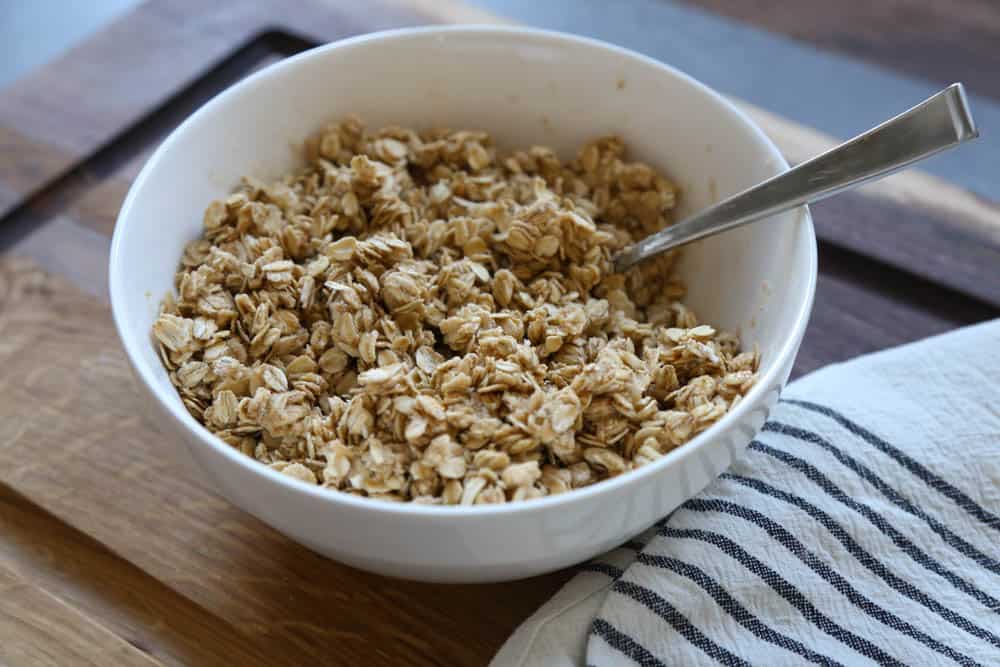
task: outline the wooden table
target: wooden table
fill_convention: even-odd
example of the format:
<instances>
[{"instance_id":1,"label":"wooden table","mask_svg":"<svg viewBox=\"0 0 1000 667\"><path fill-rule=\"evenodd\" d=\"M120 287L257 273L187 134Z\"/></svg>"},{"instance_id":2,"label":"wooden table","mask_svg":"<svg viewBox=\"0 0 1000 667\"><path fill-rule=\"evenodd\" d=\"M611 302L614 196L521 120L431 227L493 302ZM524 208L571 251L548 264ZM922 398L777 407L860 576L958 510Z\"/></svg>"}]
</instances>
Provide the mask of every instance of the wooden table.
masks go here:
<instances>
[{"instance_id":1,"label":"wooden table","mask_svg":"<svg viewBox=\"0 0 1000 667\"><path fill-rule=\"evenodd\" d=\"M110 319L106 293L106 261L115 215L130 182L155 144L199 104L250 71L320 42L380 28L426 23L500 20L475 8L430 0L306 0L290 11L279 1L202 3L191 0L165 0L149 3L0 94L0 501L0 664L106 665L483 664L516 626L571 575L570 571L503 585L437 586L396 581L365 574L316 556L225 502L172 465L160 436L144 419ZM815 311L795 371L796 375L839 360L998 316L1000 305L1000 214L994 204L926 174L909 173L814 208L820 244L820 277ZM747 108L794 161L819 151L833 140L762 110ZM787 16L766 26L831 46L821 23L790 24ZM758 0L744 18L777 17L776 1ZM734 12L733 4L706 0L694 3ZM864 52L873 40L869 37L845 43ZM798 4L818 11L825 3L811 0Z\"/></svg>"}]
</instances>

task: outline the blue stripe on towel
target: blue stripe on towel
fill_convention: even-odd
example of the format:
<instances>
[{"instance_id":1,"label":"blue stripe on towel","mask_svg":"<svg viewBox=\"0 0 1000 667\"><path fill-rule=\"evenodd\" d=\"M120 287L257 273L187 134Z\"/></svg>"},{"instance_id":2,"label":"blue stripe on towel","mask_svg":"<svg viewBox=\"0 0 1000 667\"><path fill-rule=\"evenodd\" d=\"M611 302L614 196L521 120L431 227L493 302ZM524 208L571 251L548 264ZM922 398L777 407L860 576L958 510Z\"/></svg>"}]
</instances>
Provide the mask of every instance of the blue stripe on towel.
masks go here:
<instances>
[{"instance_id":1,"label":"blue stripe on towel","mask_svg":"<svg viewBox=\"0 0 1000 667\"><path fill-rule=\"evenodd\" d=\"M685 509L701 512L720 512L742 519L759 527L862 611L879 622L913 639L963 665L969 666L978 665L974 660L945 645L878 605L862 594L842 576L805 547L797 538L781 525L758 511L721 499L692 499L684 504Z\"/></svg>"},{"instance_id":2,"label":"blue stripe on towel","mask_svg":"<svg viewBox=\"0 0 1000 667\"><path fill-rule=\"evenodd\" d=\"M996 574L1000 574L1000 562L984 553L916 506L887 483L869 468L844 452L817 433L775 421L767 422L762 430L790 436L804 442L817 445L834 455L838 461L850 469L872 485L897 507L922 520L949 545L984 568Z\"/></svg>"},{"instance_id":3,"label":"blue stripe on towel","mask_svg":"<svg viewBox=\"0 0 1000 667\"><path fill-rule=\"evenodd\" d=\"M628 581L618 580L612 588L616 592L625 595L642 604L666 621L692 644L720 663L729 667L750 667L746 661L721 646L705 635L699 630L669 602L651 590Z\"/></svg>"},{"instance_id":4,"label":"blue stripe on towel","mask_svg":"<svg viewBox=\"0 0 1000 667\"><path fill-rule=\"evenodd\" d=\"M859 653L887 665L903 666L903 664L871 642L840 626L814 606L793 584L727 537L714 532L696 529L677 529L666 526L659 533L668 538L698 540L715 546L758 577L783 598L802 613L803 617L828 635L840 641Z\"/></svg>"},{"instance_id":5,"label":"blue stripe on towel","mask_svg":"<svg viewBox=\"0 0 1000 667\"><path fill-rule=\"evenodd\" d=\"M600 637L613 648L636 662L642 667L666 667L664 663L626 634L617 629L599 616L592 622L591 633Z\"/></svg>"},{"instance_id":6,"label":"blue stripe on towel","mask_svg":"<svg viewBox=\"0 0 1000 667\"><path fill-rule=\"evenodd\" d=\"M653 567L668 569L695 582L712 597L719 606L756 637L795 653L815 664L843 667L841 663L810 649L799 642L776 631L764 623L747 609L717 582L695 565L674 558L641 553L637 558L637 562Z\"/></svg>"},{"instance_id":7,"label":"blue stripe on towel","mask_svg":"<svg viewBox=\"0 0 1000 667\"><path fill-rule=\"evenodd\" d=\"M849 497L827 477L815 467L803 460L784 451L765 444L758 440L753 440L748 448L766 454L801 472L833 498L859 513L890 539L913 560L928 570L940 576L961 591L980 602L993 611L997 611L1000 606L1000 602L950 571L915 545L881 515L863 503L855 501ZM986 639L996 646L1000 647L997 637L990 635Z\"/></svg>"},{"instance_id":8,"label":"blue stripe on towel","mask_svg":"<svg viewBox=\"0 0 1000 667\"><path fill-rule=\"evenodd\" d=\"M968 513L996 531L1000 532L1000 517L988 511L959 489L935 474L917 461L893 445L829 407L806 401L790 399L783 399L782 403L793 405L824 415L834 420L850 432L889 456L934 490L944 495Z\"/></svg>"},{"instance_id":9,"label":"blue stripe on towel","mask_svg":"<svg viewBox=\"0 0 1000 667\"><path fill-rule=\"evenodd\" d=\"M729 473L724 473L720 478L736 482L770 497L789 503L801 509L825 527L844 547L856 560L898 592L923 606L959 628L981 639L988 638L991 634L929 596L910 582L899 577L886 566L867 551L838 523L828 514L799 496L781 490L755 479Z\"/></svg>"}]
</instances>

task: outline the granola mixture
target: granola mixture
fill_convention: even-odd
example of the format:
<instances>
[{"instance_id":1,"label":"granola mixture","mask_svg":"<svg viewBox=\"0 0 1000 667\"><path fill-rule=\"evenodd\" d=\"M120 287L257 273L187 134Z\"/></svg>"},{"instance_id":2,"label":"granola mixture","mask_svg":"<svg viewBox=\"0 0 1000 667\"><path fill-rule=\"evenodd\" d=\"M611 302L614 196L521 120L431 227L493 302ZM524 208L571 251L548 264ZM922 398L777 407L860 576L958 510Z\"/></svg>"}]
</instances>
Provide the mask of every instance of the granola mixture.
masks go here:
<instances>
[{"instance_id":1,"label":"granola mixture","mask_svg":"<svg viewBox=\"0 0 1000 667\"><path fill-rule=\"evenodd\" d=\"M610 256L628 243L669 224L677 190L646 164L627 161L622 140L610 136L590 142L567 164L542 146L501 156L486 132L387 128L371 133L352 117L306 142L307 167L269 185L247 178L236 193L207 207L203 237L187 245L176 279L177 295L168 297L153 330L164 363L187 409L210 430L239 451L301 481L372 498L454 505L524 500L576 489L651 462L710 426L738 402L755 380L759 355L740 351L738 338L701 323L680 301L684 287L671 276L672 253L618 276L610 271Z\"/></svg>"}]
</instances>

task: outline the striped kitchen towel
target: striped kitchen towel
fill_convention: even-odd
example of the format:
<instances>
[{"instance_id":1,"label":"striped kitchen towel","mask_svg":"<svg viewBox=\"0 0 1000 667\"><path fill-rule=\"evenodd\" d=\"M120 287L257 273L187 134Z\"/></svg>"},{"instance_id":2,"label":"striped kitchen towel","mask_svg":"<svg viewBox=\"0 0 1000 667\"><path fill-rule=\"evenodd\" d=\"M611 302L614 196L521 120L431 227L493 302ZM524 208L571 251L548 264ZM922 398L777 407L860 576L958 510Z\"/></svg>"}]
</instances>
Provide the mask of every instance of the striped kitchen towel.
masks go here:
<instances>
[{"instance_id":1,"label":"striped kitchen towel","mask_svg":"<svg viewBox=\"0 0 1000 667\"><path fill-rule=\"evenodd\" d=\"M760 434L729 472L641 536L585 566L559 593L516 631L493 660L495 666L578 665L1000 665L1000 324L999 320L823 369L790 385Z\"/></svg>"}]
</instances>

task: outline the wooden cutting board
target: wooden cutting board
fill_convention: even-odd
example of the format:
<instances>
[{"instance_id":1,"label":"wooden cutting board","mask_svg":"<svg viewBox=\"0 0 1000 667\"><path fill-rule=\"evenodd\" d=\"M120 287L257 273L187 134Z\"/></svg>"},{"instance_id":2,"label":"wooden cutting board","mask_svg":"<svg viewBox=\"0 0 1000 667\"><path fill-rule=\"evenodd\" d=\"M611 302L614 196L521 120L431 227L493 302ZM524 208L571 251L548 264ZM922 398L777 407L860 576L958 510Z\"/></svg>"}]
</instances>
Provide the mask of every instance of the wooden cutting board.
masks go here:
<instances>
[{"instance_id":1,"label":"wooden cutting board","mask_svg":"<svg viewBox=\"0 0 1000 667\"><path fill-rule=\"evenodd\" d=\"M159 140L204 101L253 70L317 44L374 29L440 22L491 22L499 19L461 4L428 0L308 0L289 7L279 2L164 0L146 4L75 49L0 93L0 466L0 663L21 664L460 665L485 663L511 631L573 574L569 571L502 585L446 586L402 582L365 574L319 557L241 512L191 478L168 458L171 447L143 418L129 371L113 330L106 295L106 263L115 216L130 182ZM816 308L794 373L993 317L1000 311L1000 215L994 205L930 176L913 172L816 208L821 270ZM794 161L822 150L832 140L759 109L747 108Z\"/></svg>"}]
</instances>

